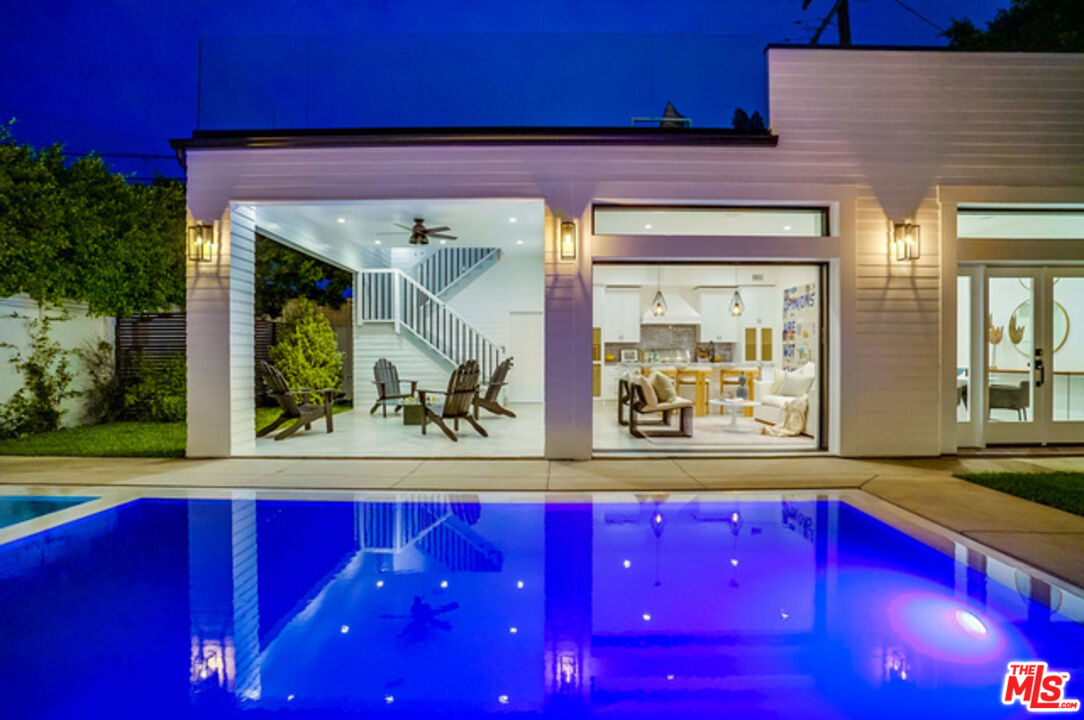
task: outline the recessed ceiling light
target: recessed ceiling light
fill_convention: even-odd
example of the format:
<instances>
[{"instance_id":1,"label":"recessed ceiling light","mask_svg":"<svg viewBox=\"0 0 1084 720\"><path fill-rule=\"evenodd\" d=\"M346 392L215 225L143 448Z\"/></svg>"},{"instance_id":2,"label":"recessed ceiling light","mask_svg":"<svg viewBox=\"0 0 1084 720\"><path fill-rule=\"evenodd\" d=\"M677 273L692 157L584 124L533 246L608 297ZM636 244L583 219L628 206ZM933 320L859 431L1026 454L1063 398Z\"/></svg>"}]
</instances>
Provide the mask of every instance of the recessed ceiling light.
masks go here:
<instances>
[{"instance_id":1,"label":"recessed ceiling light","mask_svg":"<svg viewBox=\"0 0 1084 720\"><path fill-rule=\"evenodd\" d=\"M346 219L343 217L339 217L336 219L339 224L344 224L346 223Z\"/></svg>"},{"instance_id":2,"label":"recessed ceiling light","mask_svg":"<svg viewBox=\"0 0 1084 720\"><path fill-rule=\"evenodd\" d=\"M517 240L516 243L518 245L523 245L524 243L524 241L522 240Z\"/></svg>"},{"instance_id":3,"label":"recessed ceiling light","mask_svg":"<svg viewBox=\"0 0 1084 720\"><path fill-rule=\"evenodd\" d=\"M644 225L644 229L650 230L653 227L652 224L648 223Z\"/></svg>"},{"instance_id":4,"label":"recessed ceiling light","mask_svg":"<svg viewBox=\"0 0 1084 720\"><path fill-rule=\"evenodd\" d=\"M511 223L515 223L517 222L517 218L515 217L509 217L508 220Z\"/></svg>"},{"instance_id":5,"label":"recessed ceiling light","mask_svg":"<svg viewBox=\"0 0 1084 720\"><path fill-rule=\"evenodd\" d=\"M375 239L374 244L379 245L383 244L381 240L376 240Z\"/></svg>"},{"instance_id":6,"label":"recessed ceiling light","mask_svg":"<svg viewBox=\"0 0 1084 720\"><path fill-rule=\"evenodd\" d=\"M790 225L786 225L781 228L785 231L790 231L792 230L792 226Z\"/></svg>"},{"instance_id":7,"label":"recessed ceiling light","mask_svg":"<svg viewBox=\"0 0 1084 720\"><path fill-rule=\"evenodd\" d=\"M442 239L441 238L440 243L441 245L445 245L446 244L446 240Z\"/></svg>"}]
</instances>

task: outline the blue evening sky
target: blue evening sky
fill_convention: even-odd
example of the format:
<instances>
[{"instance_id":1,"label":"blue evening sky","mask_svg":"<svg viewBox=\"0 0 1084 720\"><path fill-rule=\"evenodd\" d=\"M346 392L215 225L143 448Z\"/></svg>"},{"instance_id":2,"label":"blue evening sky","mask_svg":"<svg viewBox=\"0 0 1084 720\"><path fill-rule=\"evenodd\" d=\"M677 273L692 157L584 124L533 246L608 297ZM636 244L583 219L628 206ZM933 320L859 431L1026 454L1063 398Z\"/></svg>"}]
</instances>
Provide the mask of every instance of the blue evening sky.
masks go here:
<instances>
[{"instance_id":1,"label":"blue evening sky","mask_svg":"<svg viewBox=\"0 0 1084 720\"><path fill-rule=\"evenodd\" d=\"M767 113L764 46L769 43L806 43L834 0L814 0L806 12L797 0L274 0L8 0L0 33L0 118L17 117L16 138L36 144L62 140L72 151L99 150L118 168L143 176L181 173L170 158L126 158L121 155L169 155L168 138L188 136L195 127L224 128L498 125L627 125L633 116L658 115L669 99L699 127L728 126L734 106ZM905 0L851 0L853 44L898 45L944 45L937 29L965 16L981 26L1009 0ZM825 31L821 44L837 43L836 28Z\"/></svg>"}]
</instances>

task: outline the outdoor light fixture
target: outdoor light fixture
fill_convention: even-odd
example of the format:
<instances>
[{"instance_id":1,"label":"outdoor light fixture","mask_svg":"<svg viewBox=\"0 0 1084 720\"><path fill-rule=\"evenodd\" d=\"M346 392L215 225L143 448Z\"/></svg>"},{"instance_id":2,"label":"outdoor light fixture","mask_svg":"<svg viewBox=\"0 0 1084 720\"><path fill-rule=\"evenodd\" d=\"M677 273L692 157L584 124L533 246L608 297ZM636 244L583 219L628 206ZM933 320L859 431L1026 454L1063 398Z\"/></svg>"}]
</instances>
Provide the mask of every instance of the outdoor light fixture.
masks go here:
<instances>
[{"instance_id":1,"label":"outdoor light fixture","mask_svg":"<svg viewBox=\"0 0 1084 720\"><path fill-rule=\"evenodd\" d=\"M890 248L898 261L915 260L920 257L920 227L908 221L901 223L894 223L890 244Z\"/></svg>"},{"instance_id":2,"label":"outdoor light fixture","mask_svg":"<svg viewBox=\"0 0 1084 720\"><path fill-rule=\"evenodd\" d=\"M569 261L576 260L577 256L577 243L576 222L567 220L560 223L559 247L559 255L560 259Z\"/></svg>"},{"instance_id":3,"label":"outdoor light fixture","mask_svg":"<svg viewBox=\"0 0 1084 720\"><path fill-rule=\"evenodd\" d=\"M187 227L187 258L193 262L213 262L217 251L218 222L212 223L197 223Z\"/></svg>"}]
</instances>

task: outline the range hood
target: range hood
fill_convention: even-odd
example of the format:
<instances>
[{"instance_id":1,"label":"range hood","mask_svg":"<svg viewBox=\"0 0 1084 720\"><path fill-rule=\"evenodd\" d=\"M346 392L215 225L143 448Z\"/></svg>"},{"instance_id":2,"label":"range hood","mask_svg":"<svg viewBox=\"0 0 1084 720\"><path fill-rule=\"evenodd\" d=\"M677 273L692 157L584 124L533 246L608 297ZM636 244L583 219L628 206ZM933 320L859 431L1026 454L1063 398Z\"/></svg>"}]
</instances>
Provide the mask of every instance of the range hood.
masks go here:
<instances>
[{"instance_id":1,"label":"range hood","mask_svg":"<svg viewBox=\"0 0 1084 720\"><path fill-rule=\"evenodd\" d=\"M650 305L642 315L642 324L659 325L701 325L701 316L679 293L676 289L669 289L663 288L662 290L667 306L667 312L661 316L654 316Z\"/></svg>"}]
</instances>

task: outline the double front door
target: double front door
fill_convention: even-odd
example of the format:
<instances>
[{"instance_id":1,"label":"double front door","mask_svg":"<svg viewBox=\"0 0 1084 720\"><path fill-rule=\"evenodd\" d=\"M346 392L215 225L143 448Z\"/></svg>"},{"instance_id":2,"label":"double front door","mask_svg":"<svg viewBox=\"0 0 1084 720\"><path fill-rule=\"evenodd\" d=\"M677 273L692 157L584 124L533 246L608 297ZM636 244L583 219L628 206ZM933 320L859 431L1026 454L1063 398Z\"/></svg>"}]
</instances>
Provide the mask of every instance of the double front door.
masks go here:
<instances>
[{"instance_id":1,"label":"double front door","mask_svg":"<svg viewBox=\"0 0 1084 720\"><path fill-rule=\"evenodd\" d=\"M958 418L966 424L962 431L985 445L1012 444L1084 443L1084 269L1064 267L985 267L968 273L975 287L968 297L961 295L957 301L970 304L969 341L958 345L957 392Z\"/></svg>"}]
</instances>

